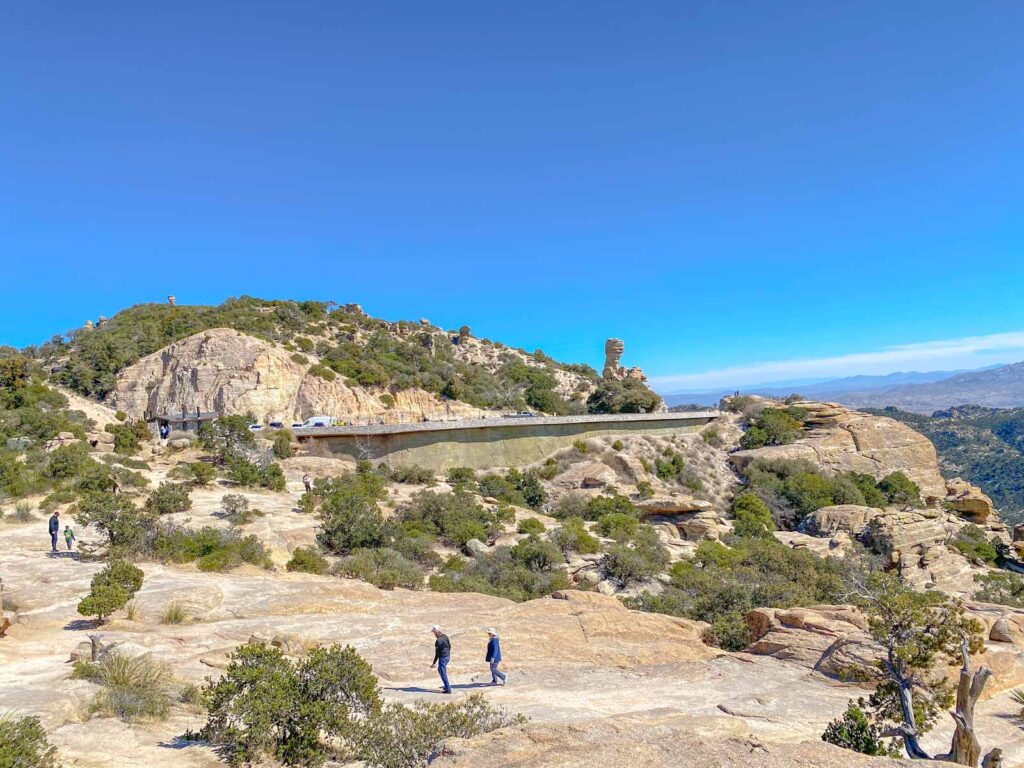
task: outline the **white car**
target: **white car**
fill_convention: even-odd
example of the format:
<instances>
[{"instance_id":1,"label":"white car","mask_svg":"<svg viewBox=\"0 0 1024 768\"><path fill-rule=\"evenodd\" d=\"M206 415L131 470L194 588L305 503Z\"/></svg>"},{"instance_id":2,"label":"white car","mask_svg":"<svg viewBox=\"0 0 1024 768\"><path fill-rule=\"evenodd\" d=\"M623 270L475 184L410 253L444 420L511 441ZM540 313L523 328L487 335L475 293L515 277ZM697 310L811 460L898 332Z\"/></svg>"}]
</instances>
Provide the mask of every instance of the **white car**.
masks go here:
<instances>
[{"instance_id":1,"label":"white car","mask_svg":"<svg viewBox=\"0 0 1024 768\"><path fill-rule=\"evenodd\" d=\"M327 416L314 416L306 420L302 425L303 428L326 427L333 426L334 421L333 417Z\"/></svg>"}]
</instances>

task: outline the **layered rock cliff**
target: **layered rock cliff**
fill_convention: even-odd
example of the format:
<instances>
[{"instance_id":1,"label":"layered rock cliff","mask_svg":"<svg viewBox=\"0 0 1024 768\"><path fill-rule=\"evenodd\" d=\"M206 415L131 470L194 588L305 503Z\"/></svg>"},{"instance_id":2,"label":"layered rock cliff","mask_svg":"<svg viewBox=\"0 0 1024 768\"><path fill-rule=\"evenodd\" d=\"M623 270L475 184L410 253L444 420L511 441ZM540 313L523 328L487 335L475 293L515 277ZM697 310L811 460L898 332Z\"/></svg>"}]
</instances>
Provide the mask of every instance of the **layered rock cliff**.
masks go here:
<instances>
[{"instance_id":1,"label":"layered rock cliff","mask_svg":"<svg viewBox=\"0 0 1024 768\"><path fill-rule=\"evenodd\" d=\"M188 337L141 359L118 375L116 387L108 399L110 405L138 418L146 411L161 413L196 409L228 414L251 413L261 422L278 420L287 423L317 415L328 415L345 420L412 420L479 416L486 412L462 402L444 399L420 389L409 389L392 392L379 388L348 386L340 376L330 381L309 373L317 358L307 355L304 363L281 347L229 329L212 329ZM395 402L390 408L381 397L389 394Z\"/></svg>"}]
</instances>

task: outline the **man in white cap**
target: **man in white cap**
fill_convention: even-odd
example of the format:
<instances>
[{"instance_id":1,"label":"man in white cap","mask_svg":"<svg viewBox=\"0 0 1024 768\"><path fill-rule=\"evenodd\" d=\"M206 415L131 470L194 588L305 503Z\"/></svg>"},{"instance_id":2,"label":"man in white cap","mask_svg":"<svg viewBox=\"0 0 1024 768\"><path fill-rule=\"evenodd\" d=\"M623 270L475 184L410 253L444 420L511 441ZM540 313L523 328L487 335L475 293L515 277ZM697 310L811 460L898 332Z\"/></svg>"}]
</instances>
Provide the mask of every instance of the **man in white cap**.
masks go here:
<instances>
[{"instance_id":1,"label":"man in white cap","mask_svg":"<svg viewBox=\"0 0 1024 768\"><path fill-rule=\"evenodd\" d=\"M499 670L499 665L502 659L499 638L495 628L489 628L486 630L489 637L487 648L485 661L489 663L490 669L492 676L492 685L498 685L500 680L500 685L505 685L507 681L507 675Z\"/></svg>"},{"instance_id":2,"label":"man in white cap","mask_svg":"<svg viewBox=\"0 0 1024 768\"><path fill-rule=\"evenodd\" d=\"M431 630L435 637L435 653L434 660L431 666L432 669L436 666L443 684L442 691L445 694L451 694L452 692L447 675L447 666L450 660L451 647L449 638L442 631L439 625L434 625Z\"/></svg>"}]
</instances>

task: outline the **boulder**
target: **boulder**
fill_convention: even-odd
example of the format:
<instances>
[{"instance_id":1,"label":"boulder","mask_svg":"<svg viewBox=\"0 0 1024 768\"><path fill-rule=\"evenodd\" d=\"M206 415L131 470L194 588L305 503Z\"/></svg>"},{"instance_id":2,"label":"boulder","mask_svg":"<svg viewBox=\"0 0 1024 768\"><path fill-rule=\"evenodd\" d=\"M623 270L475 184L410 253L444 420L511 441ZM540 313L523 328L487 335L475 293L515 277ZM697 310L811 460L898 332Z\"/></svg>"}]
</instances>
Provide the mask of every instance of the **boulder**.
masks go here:
<instances>
[{"instance_id":1,"label":"boulder","mask_svg":"<svg viewBox=\"0 0 1024 768\"><path fill-rule=\"evenodd\" d=\"M465 549L467 553L475 557L486 554L488 550L487 545L483 542L475 538L471 538L466 542Z\"/></svg>"},{"instance_id":2,"label":"boulder","mask_svg":"<svg viewBox=\"0 0 1024 768\"><path fill-rule=\"evenodd\" d=\"M985 524L993 514L993 501L977 487L959 478L955 478L947 483L948 494L945 500L948 506L961 516L977 524Z\"/></svg>"},{"instance_id":3,"label":"boulder","mask_svg":"<svg viewBox=\"0 0 1024 768\"><path fill-rule=\"evenodd\" d=\"M989 639L994 642L1009 643L1016 645L1024 645L1024 632L1018 624L1004 617L996 620L991 627L989 634Z\"/></svg>"},{"instance_id":4,"label":"boulder","mask_svg":"<svg viewBox=\"0 0 1024 768\"><path fill-rule=\"evenodd\" d=\"M599 461L587 461L574 464L556 478L553 483L559 487L572 490L577 489L588 489L601 488L617 482L617 475L612 468Z\"/></svg>"},{"instance_id":5,"label":"boulder","mask_svg":"<svg viewBox=\"0 0 1024 768\"><path fill-rule=\"evenodd\" d=\"M850 505L835 505L822 508L806 516L800 526L802 531L814 536L831 537L841 532L845 533L855 538L859 537L865 533L870 522L883 513L878 509L866 506Z\"/></svg>"}]
</instances>

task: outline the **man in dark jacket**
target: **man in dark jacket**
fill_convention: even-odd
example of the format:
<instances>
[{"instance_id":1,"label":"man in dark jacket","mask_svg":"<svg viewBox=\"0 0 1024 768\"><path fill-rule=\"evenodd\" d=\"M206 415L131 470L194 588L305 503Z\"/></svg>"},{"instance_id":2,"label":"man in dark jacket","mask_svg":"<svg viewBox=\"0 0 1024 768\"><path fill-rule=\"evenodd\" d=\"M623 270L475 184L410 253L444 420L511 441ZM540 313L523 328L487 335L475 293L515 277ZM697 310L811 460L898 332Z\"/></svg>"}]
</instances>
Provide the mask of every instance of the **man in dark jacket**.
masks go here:
<instances>
[{"instance_id":1,"label":"man in dark jacket","mask_svg":"<svg viewBox=\"0 0 1024 768\"><path fill-rule=\"evenodd\" d=\"M52 552L56 553L58 550L58 535L60 530L59 523L59 512L55 511L49 520L48 527L51 539Z\"/></svg>"},{"instance_id":2,"label":"man in dark jacket","mask_svg":"<svg viewBox=\"0 0 1024 768\"><path fill-rule=\"evenodd\" d=\"M499 670L499 665L502 659L499 638L495 629L491 628L486 631L489 637L487 648L485 661L489 663L490 669L492 676L492 685L498 685L500 680L500 685L505 685L507 681L507 675Z\"/></svg>"},{"instance_id":3,"label":"man in dark jacket","mask_svg":"<svg viewBox=\"0 0 1024 768\"><path fill-rule=\"evenodd\" d=\"M452 690L447 675L447 667L450 660L451 647L449 638L444 634L439 626L434 625L431 630L435 637L435 655L431 668L437 667L441 679L443 684L442 692L446 694L451 694Z\"/></svg>"}]
</instances>

